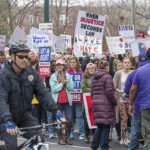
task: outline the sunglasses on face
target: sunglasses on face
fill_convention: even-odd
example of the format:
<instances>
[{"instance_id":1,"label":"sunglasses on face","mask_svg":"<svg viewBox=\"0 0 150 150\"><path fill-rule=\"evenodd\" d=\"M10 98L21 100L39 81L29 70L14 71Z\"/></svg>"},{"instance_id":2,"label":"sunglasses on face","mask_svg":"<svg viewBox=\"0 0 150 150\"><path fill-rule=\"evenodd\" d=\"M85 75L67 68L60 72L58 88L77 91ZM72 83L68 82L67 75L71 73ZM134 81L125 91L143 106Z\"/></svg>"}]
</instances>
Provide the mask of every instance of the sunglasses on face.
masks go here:
<instances>
[{"instance_id":1,"label":"sunglasses on face","mask_svg":"<svg viewBox=\"0 0 150 150\"><path fill-rule=\"evenodd\" d=\"M25 55L15 55L20 59L25 59L23 58L28 59L28 55L23 56Z\"/></svg>"}]
</instances>

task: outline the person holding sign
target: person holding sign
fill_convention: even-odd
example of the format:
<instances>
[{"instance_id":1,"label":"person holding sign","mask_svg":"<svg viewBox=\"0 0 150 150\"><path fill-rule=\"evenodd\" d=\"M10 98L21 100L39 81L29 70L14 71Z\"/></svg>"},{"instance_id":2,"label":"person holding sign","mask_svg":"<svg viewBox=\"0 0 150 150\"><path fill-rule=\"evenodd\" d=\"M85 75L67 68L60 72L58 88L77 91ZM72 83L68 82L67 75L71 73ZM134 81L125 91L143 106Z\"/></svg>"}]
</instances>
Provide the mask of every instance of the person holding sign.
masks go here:
<instances>
[{"instance_id":1,"label":"person holding sign","mask_svg":"<svg viewBox=\"0 0 150 150\"><path fill-rule=\"evenodd\" d=\"M111 75L109 73L109 63L105 60L100 60L98 65L98 69L95 73L93 77L91 94L92 100L92 109L94 120L95 125L97 125L97 127L94 134L94 137L91 144L89 149L92 150L96 150L100 144L101 150L109 150L109 139L110 125L116 124L115 123L115 108L114 108L117 104L115 97L113 82Z\"/></svg>"},{"instance_id":2,"label":"person holding sign","mask_svg":"<svg viewBox=\"0 0 150 150\"><path fill-rule=\"evenodd\" d=\"M58 140L58 144L63 145L67 144L70 145L74 144L70 141L69 137L71 128L72 115L71 110L72 101L70 92L73 90L73 83L69 74L65 73L65 64L64 60L60 59L59 58L56 62L56 72L52 74L51 78L50 79L51 93L54 100L57 104L58 105L58 109L62 112L63 111L65 112L65 116L66 120L70 123L66 124L65 143L62 136L62 129L58 129L57 131L59 142Z\"/></svg>"},{"instance_id":3,"label":"person holding sign","mask_svg":"<svg viewBox=\"0 0 150 150\"><path fill-rule=\"evenodd\" d=\"M66 73L67 73L71 74L74 82L74 90L72 94L72 98L73 102L72 107L72 126L70 136L70 138L74 138L73 132L74 130L74 119L75 121L74 117L78 118L77 119L78 126L80 135L79 138L80 139L84 139L84 119L83 115L84 111L82 107L82 98L81 83L82 75L83 73L80 67L80 64L78 58L74 56L73 55L70 59L68 66L68 70L67 68Z\"/></svg>"},{"instance_id":4,"label":"person holding sign","mask_svg":"<svg viewBox=\"0 0 150 150\"><path fill-rule=\"evenodd\" d=\"M83 77L81 83L82 92L85 93L91 92L91 88L93 76L96 70L95 65L92 63L88 63L86 67L86 69L83 75ZM85 116L84 120L85 130L85 137L84 139L86 143L89 143L89 137L90 131L87 120L86 113ZM91 104L90 107L92 107Z\"/></svg>"}]
</instances>

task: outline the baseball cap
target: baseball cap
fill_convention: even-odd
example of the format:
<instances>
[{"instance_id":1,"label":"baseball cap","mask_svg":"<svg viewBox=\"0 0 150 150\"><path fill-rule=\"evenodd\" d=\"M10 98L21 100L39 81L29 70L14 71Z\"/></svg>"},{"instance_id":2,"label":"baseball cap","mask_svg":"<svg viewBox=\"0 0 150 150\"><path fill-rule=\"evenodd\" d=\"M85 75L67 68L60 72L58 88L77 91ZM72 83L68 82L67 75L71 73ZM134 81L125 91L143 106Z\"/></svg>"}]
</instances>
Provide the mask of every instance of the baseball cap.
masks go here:
<instances>
[{"instance_id":1,"label":"baseball cap","mask_svg":"<svg viewBox=\"0 0 150 150\"><path fill-rule=\"evenodd\" d=\"M142 66L148 63L148 59L145 52L143 52L139 54L138 59L138 65Z\"/></svg>"},{"instance_id":2,"label":"baseball cap","mask_svg":"<svg viewBox=\"0 0 150 150\"><path fill-rule=\"evenodd\" d=\"M59 64L65 65L65 63L63 59L59 59L56 61L56 65Z\"/></svg>"}]
</instances>

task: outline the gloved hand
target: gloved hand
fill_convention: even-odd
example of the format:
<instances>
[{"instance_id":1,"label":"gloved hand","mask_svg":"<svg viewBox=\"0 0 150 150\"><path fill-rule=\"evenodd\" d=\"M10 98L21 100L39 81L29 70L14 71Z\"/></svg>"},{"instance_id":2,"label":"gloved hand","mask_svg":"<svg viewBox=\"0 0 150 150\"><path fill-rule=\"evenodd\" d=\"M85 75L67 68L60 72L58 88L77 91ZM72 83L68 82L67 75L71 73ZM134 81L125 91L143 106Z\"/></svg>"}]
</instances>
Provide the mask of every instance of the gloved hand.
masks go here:
<instances>
[{"instance_id":1,"label":"gloved hand","mask_svg":"<svg viewBox=\"0 0 150 150\"><path fill-rule=\"evenodd\" d=\"M63 116L61 112L62 111L57 110L56 119L56 121L61 120L59 119L63 118Z\"/></svg>"},{"instance_id":2,"label":"gloved hand","mask_svg":"<svg viewBox=\"0 0 150 150\"><path fill-rule=\"evenodd\" d=\"M5 124L7 132L8 133L10 133L12 135L16 135L18 133L17 128L17 127L13 121L7 121Z\"/></svg>"},{"instance_id":3,"label":"gloved hand","mask_svg":"<svg viewBox=\"0 0 150 150\"><path fill-rule=\"evenodd\" d=\"M11 121L7 121L5 124L6 128L9 129L15 129L16 127L16 125Z\"/></svg>"}]
</instances>

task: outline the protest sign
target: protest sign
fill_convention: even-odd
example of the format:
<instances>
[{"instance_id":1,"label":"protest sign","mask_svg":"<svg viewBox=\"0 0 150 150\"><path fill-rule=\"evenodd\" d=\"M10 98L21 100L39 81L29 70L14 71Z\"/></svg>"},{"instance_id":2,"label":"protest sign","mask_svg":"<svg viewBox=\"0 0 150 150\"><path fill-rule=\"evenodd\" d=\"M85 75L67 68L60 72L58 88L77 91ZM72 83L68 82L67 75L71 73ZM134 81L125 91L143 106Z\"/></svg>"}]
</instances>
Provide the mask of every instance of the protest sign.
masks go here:
<instances>
[{"instance_id":1,"label":"protest sign","mask_svg":"<svg viewBox=\"0 0 150 150\"><path fill-rule=\"evenodd\" d=\"M135 40L132 42L131 43L131 48L133 57L139 56L138 55L142 52L146 52L149 47L150 49L150 38L142 38L144 39L139 39Z\"/></svg>"},{"instance_id":2,"label":"protest sign","mask_svg":"<svg viewBox=\"0 0 150 150\"><path fill-rule=\"evenodd\" d=\"M39 47L47 47L52 46L52 40L51 35L42 35L34 34L36 35L32 35L32 49L35 53L36 57L38 54Z\"/></svg>"},{"instance_id":3,"label":"protest sign","mask_svg":"<svg viewBox=\"0 0 150 150\"><path fill-rule=\"evenodd\" d=\"M105 24L105 21L106 17L104 16L98 15L96 14L83 11L79 11L76 25L75 34L76 35L81 35L94 37L99 38L101 38L102 40L104 28Z\"/></svg>"},{"instance_id":4,"label":"protest sign","mask_svg":"<svg viewBox=\"0 0 150 150\"><path fill-rule=\"evenodd\" d=\"M109 52L112 53L113 52L115 54L125 54L125 44L123 38L120 36L116 36L118 37L106 37L107 44L109 49Z\"/></svg>"},{"instance_id":5,"label":"protest sign","mask_svg":"<svg viewBox=\"0 0 150 150\"><path fill-rule=\"evenodd\" d=\"M134 27L134 25L119 25L119 35L123 37L125 45L125 49L131 49L131 42L135 40Z\"/></svg>"},{"instance_id":6,"label":"protest sign","mask_svg":"<svg viewBox=\"0 0 150 150\"><path fill-rule=\"evenodd\" d=\"M150 27L149 25L149 30L147 30L147 34L150 35Z\"/></svg>"},{"instance_id":7,"label":"protest sign","mask_svg":"<svg viewBox=\"0 0 150 150\"><path fill-rule=\"evenodd\" d=\"M50 67L50 63L51 51L51 47L39 47L39 75L42 76L50 76L51 72Z\"/></svg>"},{"instance_id":8,"label":"protest sign","mask_svg":"<svg viewBox=\"0 0 150 150\"><path fill-rule=\"evenodd\" d=\"M92 129L96 128L95 123L94 125L94 120L92 110L92 101L91 94L89 93L83 93L83 98L84 102L85 112L88 124L89 128Z\"/></svg>"},{"instance_id":9,"label":"protest sign","mask_svg":"<svg viewBox=\"0 0 150 150\"><path fill-rule=\"evenodd\" d=\"M55 44L55 52L60 52L65 51L65 37L58 37L58 38Z\"/></svg>"},{"instance_id":10,"label":"protest sign","mask_svg":"<svg viewBox=\"0 0 150 150\"><path fill-rule=\"evenodd\" d=\"M71 35L61 35L59 36L65 37L65 51L67 48L71 48L71 44L72 46L71 41Z\"/></svg>"},{"instance_id":11,"label":"protest sign","mask_svg":"<svg viewBox=\"0 0 150 150\"><path fill-rule=\"evenodd\" d=\"M103 40L103 35L105 23L105 18L107 17L99 15L92 13L81 11L79 11L78 16L77 22L76 25L75 36L79 35L92 37L97 38L101 38L99 39ZM87 52L80 52L78 51L77 40L75 40L74 43L74 54L78 57L85 57ZM98 55L99 58L101 54L95 53L97 54L93 53L92 54L91 60L92 59L93 59L95 55ZM102 44L102 41L101 42Z\"/></svg>"},{"instance_id":12,"label":"protest sign","mask_svg":"<svg viewBox=\"0 0 150 150\"><path fill-rule=\"evenodd\" d=\"M4 50L5 48L6 35L0 35L0 50Z\"/></svg>"},{"instance_id":13,"label":"protest sign","mask_svg":"<svg viewBox=\"0 0 150 150\"><path fill-rule=\"evenodd\" d=\"M53 34L53 24L51 23L39 23L39 29L45 31L50 32L48 33Z\"/></svg>"},{"instance_id":14,"label":"protest sign","mask_svg":"<svg viewBox=\"0 0 150 150\"><path fill-rule=\"evenodd\" d=\"M82 52L93 53L97 53L102 54L102 39L93 37L78 35L76 36L77 44L78 48L77 49Z\"/></svg>"},{"instance_id":15,"label":"protest sign","mask_svg":"<svg viewBox=\"0 0 150 150\"><path fill-rule=\"evenodd\" d=\"M70 74L72 78L73 84L74 82L74 87L73 92L71 92L72 99L72 103L82 103L83 96L82 92L81 87L82 74L78 73L74 73L76 74Z\"/></svg>"},{"instance_id":16,"label":"protest sign","mask_svg":"<svg viewBox=\"0 0 150 150\"><path fill-rule=\"evenodd\" d=\"M12 44L16 42L19 42L19 40L26 40L27 37L26 36L25 32L18 26L17 26L12 35L9 42L11 43L9 44Z\"/></svg>"}]
</instances>

